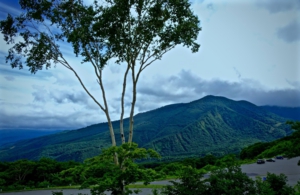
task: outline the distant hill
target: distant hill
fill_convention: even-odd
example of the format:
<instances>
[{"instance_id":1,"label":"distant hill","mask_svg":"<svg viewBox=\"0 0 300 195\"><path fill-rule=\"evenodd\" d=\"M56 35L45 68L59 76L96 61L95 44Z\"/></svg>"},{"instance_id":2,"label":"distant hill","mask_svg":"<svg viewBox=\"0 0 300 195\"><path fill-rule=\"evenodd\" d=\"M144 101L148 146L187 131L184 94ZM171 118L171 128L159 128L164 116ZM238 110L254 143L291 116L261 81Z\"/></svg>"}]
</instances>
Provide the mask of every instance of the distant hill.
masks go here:
<instances>
[{"instance_id":1,"label":"distant hill","mask_svg":"<svg viewBox=\"0 0 300 195\"><path fill-rule=\"evenodd\" d=\"M135 123L133 141L138 143L142 147L152 148L159 152L164 158L169 159L192 156L202 156L207 154L222 155L229 153L238 153L244 147L257 142L264 141L271 141L285 136L291 133L289 126L285 125L286 119L246 101L234 101L223 97L207 96L201 99L188 103L174 104L166 106L147 112L137 114L134 118ZM42 157L49 157L60 161L69 160L83 161L85 159L99 154L102 148L110 147L110 138L107 123L102 123L75 130L49 135L28 140L21 141L9 146L0 148L0 160L11 161L22 158L33 159L38 159ZM119 121L114 121L113 125L115 129L117 141L120 145ZM128 127L128 119L124 119L124 126ZM127 127L124 132L128 132Z\"/></svg>"},{"instance_id":2,"label":"distant hill","mask_svg":"<svg viewBox=\"0 0 300 195\"><path fill-rule=\"evenodd\" d=\"M4 130L0 130L0 146L6 145L7 144L11 144L21 140L30 139L47 135L57 133L62 131L46 130L37 130L19 129L6 129Z\"/></svg>"},{"instance_id":3,"label":"distant hill","mask_svg":"<svg viewBox=\"0 0 300 195\"><path fill-rule=\"evenodd\" d=\"M282 117L287 118L292 120L296 120L300 121L300 107L287 107L271 106L259 106L262 108L270 112L272 112Z\"/></svg>"},{"instance_id":4,"label":"distant hill","mask_svg":"<svg viewBox=\"0 0 300 195\"><path fill-rule=\"evenodd\" d=\"M247 147L246 147L241 151L240 156L241 159L252 159L267 158L271 158L278 155L283 155L289 158L299 157L300 153L300 122L296 122L298 123L294 123L293 127L295 131L291 135L269 142L262 142L256 143Z\"/></svg>"}]
</instances>

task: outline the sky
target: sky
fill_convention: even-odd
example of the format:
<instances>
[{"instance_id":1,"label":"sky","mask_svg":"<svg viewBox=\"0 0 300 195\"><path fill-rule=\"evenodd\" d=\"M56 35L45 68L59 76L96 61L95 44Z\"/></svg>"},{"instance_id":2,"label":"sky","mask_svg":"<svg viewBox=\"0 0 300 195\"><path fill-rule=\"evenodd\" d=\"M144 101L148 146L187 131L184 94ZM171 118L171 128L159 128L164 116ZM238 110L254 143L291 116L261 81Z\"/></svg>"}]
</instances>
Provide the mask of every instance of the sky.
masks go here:
<instances>
[{"instance_id":1,"label":"sky","mask_svg":"<svg viewBox=\"0 0 300 195\"><path fill-rule=\"evenodd\" d=\"M155 62L142 73L137 89L136 114L158 108L169 104L190 102L201 98L207 95L223 96L235 100L246 100L259 106L264 105L271 105L293 107L300 107L300 0L192 0L191 8L201 21L202 30L199 34L197 41L201 46L198 53L192 53L189 49L179 46L165 54L161 60ZM60 65L31 74L26 67L22 70L12 69L10 65L5 63L5 57L10 46L3 41L3 36L0 32L0 129L71 130L106 121L105 115L84 91L72 72ZM104 81L111 117L114 121L120 118L120 102L122 82L122 75L126 67L112 62L104 70ZM67 54L68 61L72 64L83 80L86 86L99 101L101 101L101 93L91 66L87 64L80 64L81 60L72 55L69 45L65 44L61 46ZM0 20L5 19L8 13L15 16L21 13L20 7L17 0L0 0ZM126 118L131 104L131 86L129 86L125 99ZM84 0L88 4L90 0Z\"/></svg>"}]
</instances>

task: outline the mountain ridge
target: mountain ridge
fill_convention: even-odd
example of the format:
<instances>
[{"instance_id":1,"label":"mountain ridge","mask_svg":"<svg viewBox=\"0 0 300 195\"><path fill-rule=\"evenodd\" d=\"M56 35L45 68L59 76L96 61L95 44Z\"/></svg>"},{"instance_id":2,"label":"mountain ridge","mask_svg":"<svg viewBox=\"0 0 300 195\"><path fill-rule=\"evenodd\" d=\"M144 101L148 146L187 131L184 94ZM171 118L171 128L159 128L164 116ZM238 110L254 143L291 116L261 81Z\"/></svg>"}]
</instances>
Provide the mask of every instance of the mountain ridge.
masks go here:
<instances>
[{"instance_id":1,"label":"mountain ridge","mask_svg":"<svg viewBox=\"0 0 300 195\"><path fill-rule=\"evenodd\" d=\"M169 105L139 114L134 116L135 123L133 141L138 143L140 147L152 148L156 150L164 157L171 158L181 157L194 155L198 156L202 156L207 154L222 155L229 153L236 153L246 146L261 141L271 141L292 133L288 126L284 124L286 119L274 114L247 101L236 101L220 96L206 96L206 97L187 103L182 103ZM83 161L85 159L99 154L103 148L110 146L110 136L108 130L107 123L100 123L83 128L23 141L14 144L13 146L0 148L0 160L12 161L21 158L27 158L33 160L43 157L49 157L60 161L69 160ZM120 144L119 121L113 121L117 143ZM124 129L127 136L129 122L127 117L124 121Z\"/></svg>"}]
</instances>

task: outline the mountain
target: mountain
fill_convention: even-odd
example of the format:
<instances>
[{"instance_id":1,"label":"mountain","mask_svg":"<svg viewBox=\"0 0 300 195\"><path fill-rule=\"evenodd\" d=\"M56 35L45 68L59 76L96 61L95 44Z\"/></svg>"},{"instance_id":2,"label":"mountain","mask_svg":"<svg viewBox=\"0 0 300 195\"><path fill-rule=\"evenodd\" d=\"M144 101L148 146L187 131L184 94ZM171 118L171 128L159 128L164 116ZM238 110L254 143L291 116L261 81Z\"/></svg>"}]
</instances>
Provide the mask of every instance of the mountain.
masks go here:
<instances>
[{"instance_id":1,"label":"mountain","mask_svg":"<svg viewBox=\"0 0 300 195\"><path fill-rule=\"evenodd\" d=\"M271 106L259 106L262 108L270 112L272 112L282 117L287 118L291 120L296 120L300 121L300 107L287 107Z\"/></svg>"},{"instance_id":2,"label":"mountain","mask_svg":"<svg viewBox=\"0 0 300 195\"><path fill-rule=\"evenodd\" d=\"M263 142L256 143L247 147L243 148L240 154L240 158L243 159L256 159L269 158L273 158L274 156L283 155L289 158L293 158L299 156L300 156L300 121L296 122L292 122L291 127L295 130L291 135L269 142ZM300 166L300 160L299 162L298 166L299 164Z\"/></svg>"},{"instance_id":3,"label":"mountain","mask_svg":"<svg viewBox=\"0 0 300 195\"><path fill-rule=\"evenodd\" d=\"M0 146L2 146L6 144L9 144L14 143L21 140L30 139L43 136L60 132L61 131L49 130L37 130L19 129L3 129L5 130L0 130Z\"/></svg>"},{"instance_id":4,"label":"mountain","mask_svg":"<svg viewBox=\"0 0 300 195\"><path fill-rule=\"evenodd\" d=\"M133 141L139 144L140 147L152 148L159 152L164 158L169 159L192 156L202 156L207 154L222 155L229 153L238 153L244 147L257 142L271 141L285 136L291 133L289 126L285 125L286 119L246 101L234 101L223 97L211 96L207 96L201 99L188 103L173 104L150 111L137 114L134 118L135 123ZM24 140L8 146L0 148L0 161L11 161L23 158L35 160L44 157L49 157L60 161L69 160L82 161L87 158L97 155L101 152L101 149L110 146L110 138L107 123L100 123L80 129L49 135L28 140ZM118 127L120 121L114 121L113 125L115 129L118 144L120 144L120 136ZM124 119L124 127L128 127L128 119ZM128 128L125 129L126 135L128 135Z\"/></svg>"}]
</instances>

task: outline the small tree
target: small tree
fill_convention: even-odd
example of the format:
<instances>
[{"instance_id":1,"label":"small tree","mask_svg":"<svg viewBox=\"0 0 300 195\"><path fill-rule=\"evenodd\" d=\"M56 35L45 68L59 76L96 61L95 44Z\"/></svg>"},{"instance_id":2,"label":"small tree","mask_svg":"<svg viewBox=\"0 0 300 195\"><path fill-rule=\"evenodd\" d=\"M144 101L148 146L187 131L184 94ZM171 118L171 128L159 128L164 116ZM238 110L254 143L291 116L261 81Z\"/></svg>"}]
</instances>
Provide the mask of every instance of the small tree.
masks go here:
<instances>
[{"instance_id":1,"label":"small tree","mask_svg":"<svg viewBox=\"0 0 300 195\"><path fill-rule=\"evenodd\" d=\"M169 181L174 185L168 185L164 187L161 191L161 195L184 195L201 194L205 194L207 187L204 180L203 179L203 174L201 173L196 169L189 166L187 167L183 167L179 178L180 181Z\"/></svg>"},{"instance_id":2,"label":"small tree","mask_svg":"<svg viewBox=\"0 0 300 195\"><path fill-rule=\"evenodd\" d=\"M6 20L0 21L0 28L6 42L13 45L9 50L5 60L14 68L23 68L24 64L29 67L31 74L43 69L43 67L48 68L53 64L59 64L72 71L85 91L106 115L111 138L112 146L116 145L115 135L112 124L109 109L102 77L105 66L110 62L126 66L122 86L121 98L120 131L122 143L125 143L123 123L124 111L124 100L127 84L127 76L131 74L132 86L132 99L129 118L129 128L128 143L133 141L133 119L136 100L137 86L141 73L156 60L160 60L164 54L179 45L190 47L193 53L198 51L200 45L195 42L200 29L198 17L191 12L189 0L104 0L100 2L96 1L91 5L85 5L82 0L72 0L68 1L62 0L43 0L39 1L31 0L20 0L19 2L24 12L20 16L14 17L9 14ZM64 42L69 43L73 48L74 55L82 57L82 63L87 63L93 67L95 77L102 93L102 102L96 99L83 82L79 73L75 71L74 66L66 58L59 46Z\"/></svg>"},{"instance_id":3,"label":"small tree","mask_svg":"<svg viewBox=\"0 0 300 195\"><path fill-rule=\"evenodd\" d=\"M160 177L154 170L150 169L145 169L141 168L133 161L150 158L159 158L160 156L154 150L150 149L138 148L136 143L128 144L130 143L126 143L119 146L111 147L103 151L99 156L89 159L84 162L84 169L80 174L87 179L82 183L82 188L88 187L92 185L97 185L90 191L94 195L98 195L102 194L107 190L111 191L115 195L124 194L128 194L132 193L130 190L125 188L127 184L133 183L139 181L144 181L144 184L147 184L154 179ZM114 164L113 158L111 157L115 154L117 154L119 165Z\"/></svg>"},{"instance_id":4,"label":"small tree","mask_svg":"<svg viewBox=\"0 0 300 195\"><path fill-rule=\"evenodd\" d=\"M286 176L283 174L278 175L271 173L267 173L266 182L267 183L268 183L270 187L273 191L275 195L292 195L296 193L294 188L288 185L287 182L287 176Z\"/></svg>"},{"instance_id":5,"label":"small tree","mask_svg":"<svg viewBox=\"0 0 300 195\"><path fill-rule=\"evenodd\" d=\"M242 173L241 169L239 166L235 165L231 165L226 168L219 169L213 172L207 180L210 184L208 188L209 194L230 194L234 195L245 194L255 194L254 181L250 178L244 173Z\"/></svg>"}]
</instances>

